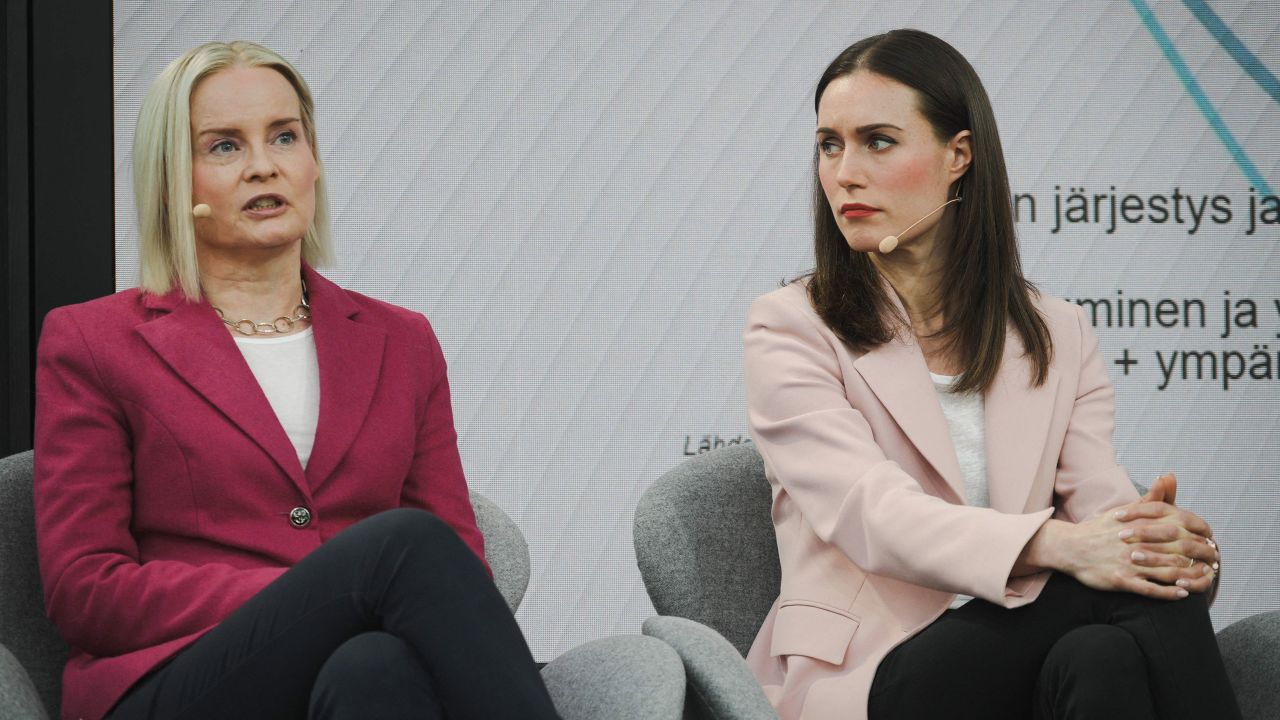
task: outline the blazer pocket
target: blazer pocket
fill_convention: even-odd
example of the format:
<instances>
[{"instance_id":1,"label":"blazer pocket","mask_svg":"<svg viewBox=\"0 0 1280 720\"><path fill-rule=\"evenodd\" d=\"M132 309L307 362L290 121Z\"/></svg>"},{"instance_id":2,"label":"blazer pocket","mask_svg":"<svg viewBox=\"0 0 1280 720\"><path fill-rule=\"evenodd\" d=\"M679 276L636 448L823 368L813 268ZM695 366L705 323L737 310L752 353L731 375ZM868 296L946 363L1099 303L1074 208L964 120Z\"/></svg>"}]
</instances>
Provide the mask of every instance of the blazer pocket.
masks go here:
<instances>
[{"instance_id":1,"label":"blazer pocket","mask_svg":"<svg viewBox=\"0 0 1280 720\"><path fill-rule=\"evenodd\" d=\"M859 625L858 618L847 612L825 604L804 600L791 600L781 603L775 616L770 651L772 656L801 655L835 665L842 665L850 643Z\"/></svg>"}]
</instances>

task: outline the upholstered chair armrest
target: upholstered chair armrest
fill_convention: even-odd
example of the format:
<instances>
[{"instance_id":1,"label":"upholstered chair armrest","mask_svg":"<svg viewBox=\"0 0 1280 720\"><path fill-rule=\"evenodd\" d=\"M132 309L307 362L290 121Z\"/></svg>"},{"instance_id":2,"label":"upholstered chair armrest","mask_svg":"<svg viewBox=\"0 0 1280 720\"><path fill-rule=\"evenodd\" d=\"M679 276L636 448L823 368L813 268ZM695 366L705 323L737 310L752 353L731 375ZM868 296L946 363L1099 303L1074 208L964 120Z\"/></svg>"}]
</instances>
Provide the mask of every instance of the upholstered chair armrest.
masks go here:
<instances>
[{"instance_id":1,"label":"upholstered chair armrest","mask_svg":"<svg viewBox=\"0 0 1280 720\"><path fill-rule=\"evenodd\" d=\"M513 613L518 609L529 583L531 567L528 545L518 525L494 502L482 494L472 491L469 495L478 527L485 539L485 556L493 575L494 582Z\"/></svg>"},{"instance_id":2,"label":"upholstered chair armrest","mask_svg":"<svg viewBox=\"0 0 1280 720\"><path fill-rule=\"evenodd\" d=\"M640 635L626 635L600 639L583 644L565 653L544 667L541 674L557 710L563 720L681 720L685 694L685 674L680 658L670 646L658 640Z\"/></svg>"},{"instance_id":3,"label":"upholstered chair armrest","mask_svg":"<svg viewBox=\"0 0 1280 720\"><path fill-rule=\"evenodd\" d=\"M8 649L0 644L0 718L11 720L49 720L30 678L26 671Z\"/></svg>"},{"instance_id":4,"label":"upholstered chair armrest","mask_svg":"<svg viewBox=\"0 0 1280 720\"><path fill-rule=\"evenodd\" d=\"M676 650L684 665L686 680L686 717L695 720L778 720L778 716L764 695L763 690L739 653L727 640L714 630L698 622L680 617L656 616L645 621L642 630L645 635L662 640Z\"/></svg>"},{"instance_id":5,"label":"upholstered chair armrest","mask_svg":"<svg viewBox=\"0 0 1280 720\"><path fill-rule=\"evenodd\" d=\"M1257 614L1233 623L1217 634L1217 639L1229 679L1234 689L1245 720L1256 720L1280 718L1280 610Z\"/></svg>"}]
</instances>

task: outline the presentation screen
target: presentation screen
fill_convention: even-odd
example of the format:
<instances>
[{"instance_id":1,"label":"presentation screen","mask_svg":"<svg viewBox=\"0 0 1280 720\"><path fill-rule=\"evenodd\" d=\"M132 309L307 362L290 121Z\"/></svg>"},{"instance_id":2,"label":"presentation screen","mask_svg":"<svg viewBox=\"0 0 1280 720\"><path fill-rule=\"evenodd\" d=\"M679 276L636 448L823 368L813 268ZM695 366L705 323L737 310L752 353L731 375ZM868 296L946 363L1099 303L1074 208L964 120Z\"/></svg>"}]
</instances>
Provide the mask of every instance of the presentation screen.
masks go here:
<instances>
[{"instance_id":1,"label":"presentation screen","mask_svg":"<svg viewBox=\"0 0 1280 720\"><path fill-rule=\"evenodd\" d=\"M165 64L192 46L211 39L260 41L295 63L316 93L320 150L331 196L338 261L322 271L341 285L425 313L437 331L448 362L461 453L471 487L496 501L521 527L532 553L532 580L517 616L539 661L596 637L635 632L652 611L637 570L631 541L634 505L654 480L690 456L748 441L740 336L750 301L812 268L813 91L820 73L839 51L862 37L900 27L922 28L948 40L974 63L993 101L1010 170L1024 267L1042 291L1082 304L1095 325L1117 394L1117 451L1134 479L1147 484L1164 470L1179 473L1179 501L1212 523L1224 553L1223 587L1212 612L1216 626L1280 605L1280 198L1280 8L1256 2L1027 3L1011 0L953 3L724 1L620 2L150 2L115 2L116 258L119 289L137 284L137 247L130 171L133 130L144 91Z\"/></svg>"}]
</instances>

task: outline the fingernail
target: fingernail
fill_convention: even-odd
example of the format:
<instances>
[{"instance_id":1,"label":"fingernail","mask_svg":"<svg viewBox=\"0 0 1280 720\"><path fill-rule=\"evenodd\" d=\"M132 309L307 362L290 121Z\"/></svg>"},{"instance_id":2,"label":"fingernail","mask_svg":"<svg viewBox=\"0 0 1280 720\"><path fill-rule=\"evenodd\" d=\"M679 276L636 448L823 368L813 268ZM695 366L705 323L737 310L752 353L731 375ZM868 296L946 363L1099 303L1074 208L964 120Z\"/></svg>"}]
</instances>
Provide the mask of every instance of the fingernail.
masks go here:
<instances>
[{"instance_id":1,"label":"fingernail","mask_svg":"<svg viewBox=\"0 0 1280 720\"><path fill-rule=\"evenodd\" d=\"M1215 561L1209 567L1214 571L1220 570L1219 569L1219 563Z\"/></svg>"},{"instance_id":2,"label":"fingernail","mask_svg":"<svg viewBox=\"0 0 1280 720\"><path fill-rule=\"evenodd\" d=\"M1117 519L1122 519L1127 516L1127 510L1119 510L1113 515Z\"/></svg>"},{"instance_id":3,"label":"fingernail","mask_svg":"<svg viewBox=\"0 0 1280 720\"><path fill-rule=\"evenodd\" d=\"M1134 535L1134 529L1123 529L1118 534L1121 539L1126 539Z\"/></svg>"},{"instance_id":4,"label":"fingernail","mask_svg":"<svg viewBox=\"0 0 1280 720\"><path fill-rule=\"evenodd\" d=\"M1183 588L1186 588L1190 586L1190 581L1184 579L1180 579L1176 581L1176 585Z\"/></svg>"},{"instance_id":5,"label":"fingernail","mask_svg":"<svg viewBox=\"0 0 1280 720\"><path fill-rule=\"evenodd\" d=\"M1206 575L1213 571L1213 567L1207 564L1202 567L1204 567L1203 572L1204 573L1201 573Z\"/></svg>"},{"instance_id":6,"label":"fingernail","mask_svg":"<svg viewBox=\"0 0 1280 720\"><path fill-rule=\"evenodd\" d=\"M1186 598L1189 594L1187 590L1180 588L1176 591L1176 596L1179 598Z\"/></svg>"},{"instance_id":7,"label":"fingernail","mask_svg":"<svg viewBox=\"0 0 1280 720\"><path fill-rule=\"evenodd\" d=\"M1140 562L1144 561L1146 558L1145 554L1139 551L1136 551L1131 554L1131 558L1135 561Z\"/></svg>"}]
</instances>

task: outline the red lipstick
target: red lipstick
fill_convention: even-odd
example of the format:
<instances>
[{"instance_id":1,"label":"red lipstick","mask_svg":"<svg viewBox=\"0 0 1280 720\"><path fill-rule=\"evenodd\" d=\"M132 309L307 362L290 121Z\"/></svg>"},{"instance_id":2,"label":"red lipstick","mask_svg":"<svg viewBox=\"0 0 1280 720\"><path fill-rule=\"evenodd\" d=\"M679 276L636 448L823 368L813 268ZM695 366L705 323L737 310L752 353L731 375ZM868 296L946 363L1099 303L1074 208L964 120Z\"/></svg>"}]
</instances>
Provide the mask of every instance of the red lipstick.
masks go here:
<instances>
[{"instance_id":1,"label":"red lipstick","mask_svg":"<svg viewBox=\"0 0 1280 720\"><path fill-rule=\"evenodd\" d=\"M841 215L847 218L863 218L868 217L875 213L880 211L879 209L862 203L846 203L841 206L840 211Z\"/></svg>"}]
</instances>

